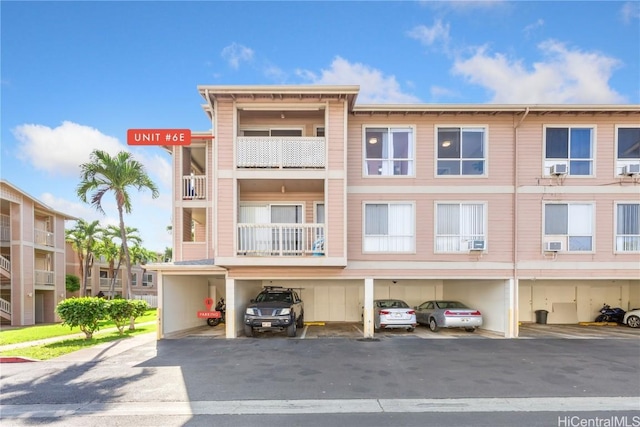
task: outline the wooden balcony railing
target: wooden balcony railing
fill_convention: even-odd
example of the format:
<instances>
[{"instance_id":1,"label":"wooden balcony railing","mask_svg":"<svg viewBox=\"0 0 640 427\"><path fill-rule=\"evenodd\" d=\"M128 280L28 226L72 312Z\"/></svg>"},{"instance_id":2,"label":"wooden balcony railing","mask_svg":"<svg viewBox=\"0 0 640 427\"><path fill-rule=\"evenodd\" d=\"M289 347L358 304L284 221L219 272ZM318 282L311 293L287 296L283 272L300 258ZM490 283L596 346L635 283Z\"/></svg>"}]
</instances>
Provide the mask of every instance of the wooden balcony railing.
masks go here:
<instances>
[{"instance_id":1,"label":"wooden balcony railing","mask_svg":"<svg viewBox=\"0 0 640 427\"><path fill-rule=\"evenodd\" d=\"M303 168L322 169L326 167L325 152L325 137L237 137L237 167L242 168Z\"/></svg>"},{"instance_id":2,"label":"wooden balcony railing","mask_svg":"<svg viewBox=\"0 0 640 427\"><path fill-rule=\"evenodd\" d=\"M243 223L238 225L238 242L237 255L244 256L325 256L324 224L263 224Z\"/></svg>"}]
</instances>

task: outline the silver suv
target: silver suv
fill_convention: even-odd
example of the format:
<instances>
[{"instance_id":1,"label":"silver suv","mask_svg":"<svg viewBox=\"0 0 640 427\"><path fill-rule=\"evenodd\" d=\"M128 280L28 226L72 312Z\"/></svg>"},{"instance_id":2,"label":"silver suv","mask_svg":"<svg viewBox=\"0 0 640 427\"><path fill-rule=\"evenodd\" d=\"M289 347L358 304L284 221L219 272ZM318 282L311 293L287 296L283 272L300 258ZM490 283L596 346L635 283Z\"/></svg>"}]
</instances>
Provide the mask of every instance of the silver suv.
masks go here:
<instances>
[{"instance_id":1,"label":"silver suv","mask_svg":"<svg viewBox=\"0 0 640 427\"><path fill-rule=\"evenodd\" d=\"M250 303L246 308L244 318L244 332L247 337L252 337L255 332L270 331L282 331L286 330L288 337L296 337L298 327L303 327L304 321L304 310L303 303L298 294L294 289L290 288L276 287L270 286L264 288Z\"/></svg>"}]
</instances>

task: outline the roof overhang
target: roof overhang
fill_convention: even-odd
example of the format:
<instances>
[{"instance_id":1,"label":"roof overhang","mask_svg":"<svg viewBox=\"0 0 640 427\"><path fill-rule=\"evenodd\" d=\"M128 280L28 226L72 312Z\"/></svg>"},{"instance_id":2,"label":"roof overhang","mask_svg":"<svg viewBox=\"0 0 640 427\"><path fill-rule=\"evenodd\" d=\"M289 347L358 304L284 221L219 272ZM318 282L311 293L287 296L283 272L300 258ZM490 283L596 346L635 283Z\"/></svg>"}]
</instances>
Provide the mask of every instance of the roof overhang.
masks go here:
<instances>
[{"instance_id":1,"label":"roof overhang","mask_svg":"<svg viewBox=\"0 0 640 427\"><path fill-rule=\"evenodd\" d=\"M199 85L197 90L207 103L201 106L210 118L214 115L215 101L224 99L236 101L270 101L278 100L283 101L298 101L302 100L318 102L328 100L347 100L349 112L354 108L357 95L359 91L359 86L355 85L296 85L276 86L265 85L233 86Z\"/></svg>"},{"instance_id":2,"label":"roof overhang","mask_svg":"<svg viewBox=\"0 0 640 427\"><path fill-rule=\"evenodd\" d=\"M358 116L365 116L384 115L388 116L407 115L442 115L446 114L463 115L495 115L504 114L515 115L527 113L540 115L553 114L596 115L628 115L640 113L640 105L602 105L594 104L566 105L551 104L547 105L537 104L532 105L520 104L446 104L439 105L431 104L397 104L393 105L377 104L355 105L351 114Z\"/></svg>"}]
</instances>

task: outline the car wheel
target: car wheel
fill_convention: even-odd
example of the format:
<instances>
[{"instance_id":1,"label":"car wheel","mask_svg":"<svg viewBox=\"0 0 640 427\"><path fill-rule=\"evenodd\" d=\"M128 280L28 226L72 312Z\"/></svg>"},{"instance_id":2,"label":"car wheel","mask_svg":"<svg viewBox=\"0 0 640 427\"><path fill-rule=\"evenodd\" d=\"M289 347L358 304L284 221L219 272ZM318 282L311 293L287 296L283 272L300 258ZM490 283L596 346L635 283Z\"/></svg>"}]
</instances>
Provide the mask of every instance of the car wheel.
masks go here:
<instances>
[{"instance_id":1,"label":"car wheel","mask_svg":"<svg viewBox=\"0 0 640 427\"><path fill-rule=\"evenodd\" d=\"M297 325L299 328L303 328L304 326L304 318L302 313L301 315L297 320Z\"/></svg>"},{"instance_id":2,"label":"car wheel","mask_svg":"<svg viewBox=\"0 0 640 427\"><path fill-rule=\"evenodd\" d=\"M475 332L476 329L472 327L468 327L470 328L465 328L465 331L468 332Z\"/></svg>"},{"instance_id":3,"label":"car wheel","mask_svg":"<svg viewBox=\"0 0 640 427\"><path fill-rule=\"evenodd\" d=\"M415 328L411 327L412 328L408 328L407 331L410 332L414 332Z\"/></svg>"},{"instance_id":4,"label":"car wheel","mask_svg":"<svg viewBox=\"0 0 640 427\"><path fill-rule=\"evenodd\" d=\"M297 326L295 318L294 320L287 328L287 336L290 337L295 337L297 333Z\"/></svg>"},{"instance_id":5,"label":"car wheel","mask_svg":"<svg viewBox=\"0 0 640 427\"><path fill-rule=\"evenodd\" d=\"M435 319L433 318L431 318L429 322L429 327L432 332L436 332L440 329L439 328Z\"/></svg>"},{"instance_id":6,"label":"car wheel","mask_svg":"<svg viewBox=\"0 0 640 427\"><path fill-rule=\"evenodd\" d=\"M207 320L207 324L210 326L217 326L219 323L220 325L220 318L208 318Z\"/></svg>"},{"instance_id":7,"label":"car wheel","mask_svg":"<svg viewBox=\"0 0 640 427\"><path fill-rule=\"evenodd\" d=\"M253 329L251 326L245 325L244 328L244 333L246 337L253 337Z\"/></svg>"},{"instance_id":8,"label":"car wheel","mask_svg":"<svg viewBox=\"0 0 640 427\"><path fill-rule=\"evenodd\" d=\"M640 326L640 317L634 315L627 317L627 325L630 327L635 328L639 328Z\"/></svg>"},{"instance_id":9,"label":"car wheel","mask_svg":"<svg viewBox=\"0 0 640 427\"><path fill-rule=\"evenodd\" d=\"M607 316L603 315L600 315L596 317L595 322L597 322L598 323L607 321Z\"/></svg>"}]
</instances>

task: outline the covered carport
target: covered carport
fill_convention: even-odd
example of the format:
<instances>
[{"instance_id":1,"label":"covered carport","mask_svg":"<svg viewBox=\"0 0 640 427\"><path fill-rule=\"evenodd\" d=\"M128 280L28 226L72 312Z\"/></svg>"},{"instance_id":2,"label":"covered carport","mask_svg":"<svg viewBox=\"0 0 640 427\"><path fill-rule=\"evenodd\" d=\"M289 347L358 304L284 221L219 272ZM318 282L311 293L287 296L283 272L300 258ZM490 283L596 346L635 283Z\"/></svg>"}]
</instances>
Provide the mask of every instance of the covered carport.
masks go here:
<instances>
[{"instance_id":1,"label":"covered carport","mask_svg":"<svg viewBox=\"0 0 640 427\"><path fill-rule=\"evenodd\" d=\"M546 311L546 324L576 324L580 322L593 322L604 303L614 307L619 307L626 311L640 306L640 280L603 280L547 279L543 280L527 279L520 279L518 289L518 321L523 322L535 322L543 319L536 319L536 311L542 310Z\"/></svg>"}]
</instances>

